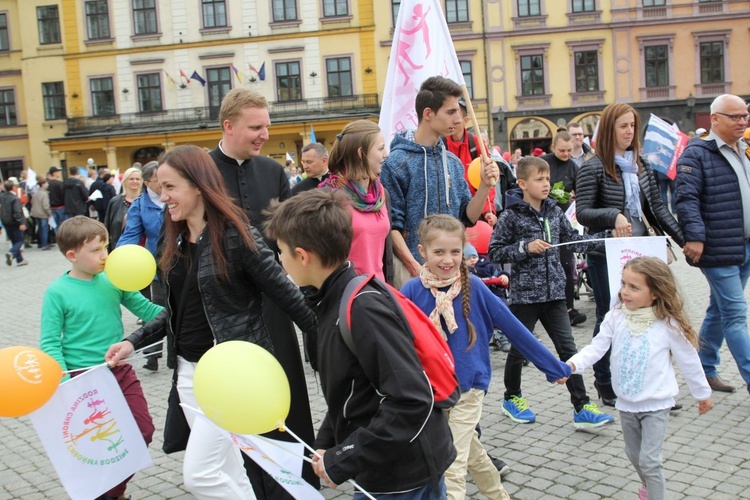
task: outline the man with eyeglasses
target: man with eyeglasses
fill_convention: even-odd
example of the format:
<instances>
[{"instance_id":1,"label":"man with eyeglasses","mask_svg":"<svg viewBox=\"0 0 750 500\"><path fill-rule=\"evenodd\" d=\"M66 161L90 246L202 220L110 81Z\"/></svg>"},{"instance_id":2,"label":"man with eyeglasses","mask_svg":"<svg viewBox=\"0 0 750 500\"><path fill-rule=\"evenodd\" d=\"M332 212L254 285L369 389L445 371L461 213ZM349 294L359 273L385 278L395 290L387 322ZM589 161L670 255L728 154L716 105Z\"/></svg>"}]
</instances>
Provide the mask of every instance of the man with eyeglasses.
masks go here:
<instances>
[{"instance_id":1,"label":"man with eyeglasses","mask_svg":"<svg viewBox=\"0 0 750 500\"><path fill-rule=\"evenodd\" d=\"M568 132L571 134L572 138L573 148L570 159L575 163L578 169L580 169L584 161L594 154L592 148L584 142L584 132L582 126L576 122L569 122L566 127Z\"/></svg>"},{"instance_id":2,"label":"man with eyeglasses","mask_svg":"<svg viewBox=\"0 0 750 500\"><path fill-rule=\"evenodd\" d=\"M689 264L700 268L710 286L710 301L700 332L700 357L709 384L714 391L734 392L736 388L718 376L719 351L725 339L750 392L750 338L747 327L747 303L744 296L744 290L750 275L750 152L743 135L748 123L748 104L739 96L725 94L716 98L711 105L711 130L707 135L693 137L678 162L676 209L686 240L683 250Z\"/></svg>"}]
</instances>

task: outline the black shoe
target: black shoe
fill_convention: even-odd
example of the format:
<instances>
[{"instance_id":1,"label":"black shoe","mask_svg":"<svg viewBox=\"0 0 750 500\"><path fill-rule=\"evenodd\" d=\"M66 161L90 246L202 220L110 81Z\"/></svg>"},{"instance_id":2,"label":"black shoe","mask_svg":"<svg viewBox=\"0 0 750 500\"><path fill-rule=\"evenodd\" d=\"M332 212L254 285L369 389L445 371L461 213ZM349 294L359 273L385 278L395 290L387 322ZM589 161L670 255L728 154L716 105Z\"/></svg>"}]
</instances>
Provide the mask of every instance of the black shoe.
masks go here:
<instances>
[{"instance_id":1,"label":"black shoe","mask_svg":"<svg viewBox=\"0 0 750 500\"><path fill-rule=\"evenodd\" d=\"M488 454L491 461L498 471L501 477L505 476L510 472L510 468L508 464L503 461L492 456Z\"/></svg>"},{"instance_id":2,"label":"black shoe","mask_svg":"<svg viewBox=\"0 0 750 500\"><path fill-rule=\"evenodd\" d=\"M586 314L580 312L575 309L571 309L568 313L571 326L575 326L584 323L587 319Z\"/></svg>"},{"instance_id":3,"label":"black shoe","mask_svg":"<svg viewBox=\"0 0 750 500\"><path fill-rule=\"evenodd\" d=\"M595 381L594 385L598 395L601 400L603 405L606 406L615 407L617 399L617 397L612 388L611 384L600 384Z\"/></svg>"},{"instance_id":4,"label":"black shoe","mask_svg":"<svg viewBox=\"0 0 750 500\"><path fill-rule=\"evenodd\" d=\"M148 357L146 363L143 367L144 368L151 371L158 371L158 361L156 357Z\"/></svg>"},{"instance_id":5,"label":"black shoe","mask_svg":"<svg viewBox=\"0 0 750 500\"><path fill-rule=\"evenodd\" d=\"M525 358L523 358L522 365L525 367L529 366L529 361Z\"/></svg>"},{"instance_id":6,"label":"black shoe","mask_svg":"<svg viewBox=\"0 0 750 500\"><path fill-rule=\"evenodd\" d=\"M683 409L683 405L676 403L670 410L671 412L675 412Z\"/></svg>"},{"instance_id":7,"label":"black shoe","mask_svg":"<svg viewBox=\"0 0 750 500\"><path fill-rule=\"evenodd\" d=\"M496 352L501 351L501 346L498 340L494 339L490 342L490 344L488 345L492 346L494 351Z\"/></svg>"}]
</instances>

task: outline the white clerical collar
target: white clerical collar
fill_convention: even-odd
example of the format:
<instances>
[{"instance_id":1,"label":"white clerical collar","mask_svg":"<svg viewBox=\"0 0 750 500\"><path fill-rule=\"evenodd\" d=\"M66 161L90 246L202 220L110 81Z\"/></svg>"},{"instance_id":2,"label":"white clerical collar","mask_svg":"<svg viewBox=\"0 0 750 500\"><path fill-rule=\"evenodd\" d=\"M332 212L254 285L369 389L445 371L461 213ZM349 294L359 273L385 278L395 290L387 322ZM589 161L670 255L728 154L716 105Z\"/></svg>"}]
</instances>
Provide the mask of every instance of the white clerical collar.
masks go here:
<instances>
[{"instance_id":1,"label":"white clerical collar","mask_svg":"<svg viewBox=\"0 0 750 500\"><path fill-rule=\"evenodd\" d=\"M226 152L223 148L222 145L222 140L220 140L218 144L218 146L221 152L226 156L234 160L238 163L238 166L240 166L247 160L239 160L234 158L228 154Z\"/></svg>"}]
</instances>

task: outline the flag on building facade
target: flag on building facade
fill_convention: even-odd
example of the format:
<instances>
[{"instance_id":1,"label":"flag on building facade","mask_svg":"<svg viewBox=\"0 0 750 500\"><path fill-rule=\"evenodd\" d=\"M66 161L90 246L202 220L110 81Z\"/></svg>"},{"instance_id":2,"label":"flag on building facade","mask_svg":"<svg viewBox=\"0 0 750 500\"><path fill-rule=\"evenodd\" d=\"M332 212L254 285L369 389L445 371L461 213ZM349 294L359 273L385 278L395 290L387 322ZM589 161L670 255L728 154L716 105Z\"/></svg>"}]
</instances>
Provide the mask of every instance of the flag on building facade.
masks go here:
<instances>
[{"instance_id":1,"label":"flag on building facade","mask_svg":"<svg viewBox=\"0 0 750 500\"><path fill-rule=\"evenodd\" d=\"M74 499L97 498L136 472L152 465L152 461L143 438L114 376L108 367L102 365L61 384L52 398L41 408L30 415L31 421L68 495Z\"/></svg>"},{"instance_id":2,"label":"flag on building facade","mask_svg":"<svg viewBox=\"0 0 750 500\"><path fill-rule=\"evenodd\" d=\"M260 70L258 72L258 78L262 81L264 81L266 76L265 73L265 61L261 66Z\"/></svg>"},{"instance_id":3,"label":"flag on building facade","mask_svg":"<svg viewBox=\"0 0 750 500\"><path fill-rule=\"evenodd\" d=\"M163 70L164 73L166 77L167 81L172 87L176 87L176 82L166 70Z\"/></svg>"},{"instance_id":4,"label":"flag on building facade","mask_svg":"<svg viewBox=\"0 0 750 500\"><path fill-rule=\"evenodd\" d=\"M313 125L311 125L310 132L310 143L315 143L317 142L315 133Z\"/></svg>"},{"instance_id":5,"label":"flag on building facade","mask_svg":"<svg viewBox=\"0 0 750 500\"><path fill-rule=\"evenodd\" d=\"M651 167L665 175L670 179L675 180L677 161L683 152L688 140L688 136L682 133L677 126L669 123L655 115L651 114L647 127L643 143L643 154L649 162Z\"/></svg>"},{"instance_id":6,"label":"flag on building facade","mask_svg":"<svg viewBox=\"0 0 750 500\"><path fill-rule=\"evenodd\" d=\"M201 83L201 85L205 87L206 83L206 80L201 77L197 72L198 71L194 71L191 75L191 77L190 78L197 81Z\"/></svg>"},{"instance_id":7,"label":"flag on building facade","mask_svg":"<svg viewBox=\"0 0 750 500\"><path fill-rule=\"evenodd\" d=\"M180 70L179 72L181 77L185 79L188 84L192 81L190 79L180 68Z\"/></svg>"},{"instance_id":8,"label":"flag on building facade","mask_svg":"<svg viewBox=\"0 0 750 500\"><path fill-rule=\"evenodd\" d=\"M243 84L244 76L233 63L230 66L238 81L238 83Z\"/></svg>"},{"instance_id":9,"label":"flag on building facade","mask_svg":"<svg viewBox=\"0 0 750 500\"><path fill-rule=\"evenodd\" d=\"M381 111L379 125L388 145L394 134L402 130L416 129L418 120L414 107L415 97L423 81L432 76L443 76L461 84L465 83L443 12L439 0L405 0L401 2L395 29L383 96L383 105Z\"/></svg>"}]
</instances>

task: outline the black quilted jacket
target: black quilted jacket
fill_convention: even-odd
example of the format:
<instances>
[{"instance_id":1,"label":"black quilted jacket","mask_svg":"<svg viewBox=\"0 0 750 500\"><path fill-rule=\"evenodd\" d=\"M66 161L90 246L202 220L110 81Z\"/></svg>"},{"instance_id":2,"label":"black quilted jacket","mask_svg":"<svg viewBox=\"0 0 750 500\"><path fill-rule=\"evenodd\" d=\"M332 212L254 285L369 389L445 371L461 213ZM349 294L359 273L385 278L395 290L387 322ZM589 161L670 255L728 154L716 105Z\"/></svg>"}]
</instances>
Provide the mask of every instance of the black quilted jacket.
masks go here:
<instances>
[{"instance_id":1,"label":"black quilted jacket","mask_svg":"<svg viewBox=\"0 0 750 500\"><path fill-rule=\"evenodd\" d=\"M598 156L594 156L585 162L578 173L576 181L576 215L579 223L589 228L589 232L599 232L614 228L617 215L625 212L625 191L619 167L617 168L618 182L606 174L602 163ZM679 224L663 204L654 173L647 161L641 157L642 168L639 177L641 192L641 204L644 215L658 234L668 234L681 248L685 241Z\"/></svg>"},{"instance_id":2,"label":"black quilted jacket","mask_svg":"<svg viewBox=\"0 0 750 500\"><path fill-rule=\"evenodd\" d=\"M281 307L306 335L314 335L317 329L315 315L308 306L298 287L289 281L260 234L253 227L252 232L256 247L255 251L245 246L236 228L227 227L224 248L226 254L229 277L229 282L215 280L211 262L212 249L210 244L201 244L202 236L197 240L200 250L198 261L198 284L205 312L216 343L232 340L243 340L257 344L272 352L273 348L262 315L262 302L264 294ZM175 336L171 326L171 307L166 307L155 319L126 338L137 348L151 344L166 336L174 346ZM169 366L174 366L174 349L170 349ZM167 297L171 293L169 279L165 279ZM177 244L183 246L182 235Z\"/></svg>"}]
</instances>

